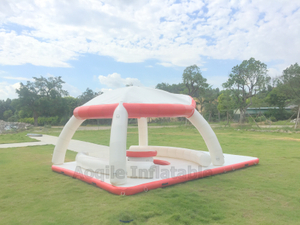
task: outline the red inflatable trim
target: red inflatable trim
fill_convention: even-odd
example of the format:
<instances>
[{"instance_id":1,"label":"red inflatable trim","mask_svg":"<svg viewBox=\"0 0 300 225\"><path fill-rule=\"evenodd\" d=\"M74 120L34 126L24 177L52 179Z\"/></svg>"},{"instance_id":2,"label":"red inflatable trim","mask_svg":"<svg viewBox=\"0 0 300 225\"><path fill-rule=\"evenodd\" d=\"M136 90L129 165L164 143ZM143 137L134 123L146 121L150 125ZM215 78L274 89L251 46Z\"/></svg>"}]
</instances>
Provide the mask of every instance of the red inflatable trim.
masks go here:
<instances>
[{"instance_id":1,"label":"red inflatable trim","mask_svg":"<svg viewBox=\"0 0 300 225\"><path fill-rule=\"evenodd\" d=\"M152 117L185 117L189 118L193 115L196 105L196 104L193 98L191 105L175 104L161 104L127 103L123 103L123 105L126 109L128 113L128 118ZM114 111L118 105L118 102L113 104L96 105L86 106L81 106L74 109L73 114L76 118L81 119L95 119L108 118L112 118Z\"/></svg>"},{"instance_id":2,"label":"red inflatable trim","mask_svg":"<svg viewBox=\"0 0 300 225\"><path fill-rule=\"evenodd\" d=\"M170 162L164 160L154 159L153 162L154 164L159 165L170 165Z\"/></svg>"},{"instance_id":3,"label":"red inflatable trim","mask_svg":"<svg viewBox=\"0 0 300 225\"><path fill-rule=\"evenodd\" d=\"M126 156L129 157L153 157L157 155L157 151L133 151L127 150L126 152Z\"/></svg>"},{"instance_id":4,"label":"red inflatable trim","mask_svg":"<svg viewBox=\"0 0 300 225\"><path fill-rule=\"evenodd\" d=\"M107 118L112 118L113 114L115 110L118 105L118 103L114 103L116 104L97 105L89 106L84 106L78 107L74 109L73 114L76 118L81 119L88 119Z\"/></svg>"},{"instance_id":5,"label":"red inflatable trim","mask_svg":"<svg viewBox=\"0 0 300 225\"><path fill-rule=\"evenodd\" d=\"M81 180L94 185L101 188L114 194L121 195L131 195L142 192L158 188L164 187L191 180L205 177L222 173L254 165L259 163L259 159L255 159L248 161L239 163L231 165L218 167L213 169L202 171L197 172L190 174L175 177L151 182L130 187L120 187L114 186L92 177L86 176L80 173L53 165L52 168L53 171L67 175Z\"/></svg>"}]
</instances>

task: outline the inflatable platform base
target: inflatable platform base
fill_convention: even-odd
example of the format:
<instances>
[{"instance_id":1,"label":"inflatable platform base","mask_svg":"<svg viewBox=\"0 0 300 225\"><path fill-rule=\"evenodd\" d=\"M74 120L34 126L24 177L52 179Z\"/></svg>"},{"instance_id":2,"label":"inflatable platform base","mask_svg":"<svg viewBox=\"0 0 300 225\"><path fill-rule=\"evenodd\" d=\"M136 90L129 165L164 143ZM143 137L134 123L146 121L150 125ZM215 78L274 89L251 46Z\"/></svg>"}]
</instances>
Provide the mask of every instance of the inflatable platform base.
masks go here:
<instances>
[{"instance_id":1,"label":"inflatable platform base","mask_svg":"<svg viewBox=\"0 0 300 225\"><path fill-rule=\"evenodd\" d=\"M224 173L258 164L260 159L254 157L224 154L225 160L225 164L222 166L215 166L211 165L207 167L202 167L195 163L188 161L172 158L160 157L156 157L156 159L170 162L170 165L156 165L156 167L152 179L127 178L126 184L118 186L113 186L110 182L110 176L108 175L109 171L98 171L86 170L76 165L76 162L68 162L61 165L53 165L52 170L58 173L70 176L96 186L116 195L133 195L142 192L146 192L153 189L165 187L179 183ZM147 171L134 171L136 173Z\"/></svg>"}]
</instances>

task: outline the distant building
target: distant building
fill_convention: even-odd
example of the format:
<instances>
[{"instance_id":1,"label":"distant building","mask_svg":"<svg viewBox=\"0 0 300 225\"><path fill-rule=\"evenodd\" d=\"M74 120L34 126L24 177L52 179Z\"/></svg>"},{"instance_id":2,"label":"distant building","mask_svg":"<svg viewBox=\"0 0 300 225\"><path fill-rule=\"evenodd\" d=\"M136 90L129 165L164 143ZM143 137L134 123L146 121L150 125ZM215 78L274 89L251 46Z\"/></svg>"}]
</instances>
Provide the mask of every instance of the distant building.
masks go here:
<instances>
[{"instance_id":1,"label":"distant building","mask_svg":"<svg viewBox=\"0 0 300 225\"><path fill-rule=\"evenodd\" d=\"M261 107L257 108L249 108L246 110L246 114L252 115L263 114L270 110L275 110L273 109L278 110L281 108L277 107ZM287 111L290 111L294 108L298 106L295 105L290 105L292 106L285 107L283 108ZM240 110L238 109L234 111L234 114L238 115L240 114Z\"/></svg>"}]
</instances>

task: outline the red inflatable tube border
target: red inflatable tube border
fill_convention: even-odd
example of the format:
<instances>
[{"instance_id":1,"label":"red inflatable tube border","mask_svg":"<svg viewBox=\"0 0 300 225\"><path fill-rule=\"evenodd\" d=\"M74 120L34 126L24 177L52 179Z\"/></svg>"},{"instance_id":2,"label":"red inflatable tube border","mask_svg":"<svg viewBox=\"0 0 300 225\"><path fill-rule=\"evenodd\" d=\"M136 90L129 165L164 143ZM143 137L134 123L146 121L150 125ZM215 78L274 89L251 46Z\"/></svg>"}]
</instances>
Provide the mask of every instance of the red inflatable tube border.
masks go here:
<instances>
[{"instance_id":1,"label":"red inflatable tube border","mask_svg":"<svg viewBox=\"0 0 300 225\"><path fill-rule=\"evenodd\" d=\"M226 166L219 167L212 169L198 172L194 173L166 179L160 180L138 185L130 187L119 187L109 184L97 179L75 172L71 170L58 167L59 166L52 165L52 170L56 172L61 173L94 185L103 189L111 193L118 195L131 195L150 190L158 188L165 187L179 183L214 175L231 171L254 165L259 163L259 159L254 159L248 161Z\"/></svg>"},{"instance_id":2,"label":"red inflatable tube border","mask_svg":"<svg viewBox=\"0 0 300 225\"><path fill-rule=\"evenodd\" d=\"M165 160L154 159L153 162L154 164L159 165L170 165L170 162L169 162Z\"/></svg>"},{"instance_id":3,"label":"red inflatable tube border","mask_svg":"<svg viewBox=\"0 0 300 225\"><path fill-rule=\"evenodd\" d=\"M126 152L126 156L129 157L153 157L157 155L157 151L133 151L127 150Z\"/></svg>"},{"instance_id":4,"label":"red inflatable tube border","mask_svg":"<svg viewBox=\"0 0 300 225\"><path fill-rule=\"evenodd\" d=\"M115 110L118 105L118 103L114 103L116 104L95 105L89 106L81 106L74 109L73 114L76 118L81 119L88 119L107 118L112 118L113 114Z\"/></svg>"},{"instance_id":5,"label":"red inflatable tube border","mask_svg":"<svg viewBox=\"0 0 300 225\"><path fill-rule=\"evenodd\" d=\"M177 104L155 104L133 103L123 103L123 105L126 109L128 113L128 118L152 117L185 117L189 118L193 115L196 105L196 104L193 98L191 105ZM112 118L115 110L119 103L115 103L113 104L96 105L86 106L81 106L74 109L73 114L77 119L91 119Z\"/></svg>"}]
</instances>

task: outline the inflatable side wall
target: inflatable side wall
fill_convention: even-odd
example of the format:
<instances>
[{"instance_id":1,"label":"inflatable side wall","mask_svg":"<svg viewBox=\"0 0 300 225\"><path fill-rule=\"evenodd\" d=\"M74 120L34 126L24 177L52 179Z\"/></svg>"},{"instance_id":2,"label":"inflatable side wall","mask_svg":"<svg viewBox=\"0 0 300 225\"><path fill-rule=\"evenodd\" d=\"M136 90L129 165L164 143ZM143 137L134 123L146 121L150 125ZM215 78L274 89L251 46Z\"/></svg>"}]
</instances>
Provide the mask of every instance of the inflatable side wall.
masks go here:
<instances>
[{"instance_id":1,"label":"inflatable side wall","mask_svg":"<svg viewBox=\"0 0 300 225\"><path fill-rule=\"evenodd\" d=\"M55 147L52 159L52 163L55 165L59 165L63 164L65 160L65 156L69 143L77 129L81 125L84 120L82 120L78 119L74 116L73 115L64 127L58 139L58 141Z\"/></svg>"},{"instance_id":2,"label":"inflatable side wall","mask_svg":"<svg viewBox=\"0 0 300 225\"><path fill-rule=\"evenodd\" d=\"M188 118L191 123L195 126L203 138L208 148L211 158L212 163L216 166L220 166L224 164L224 156L222 150L222 149L216 136L214 132L208 123L197 110L195 110L193 115L189 118Z\"/></svg>"}]
</instances>

